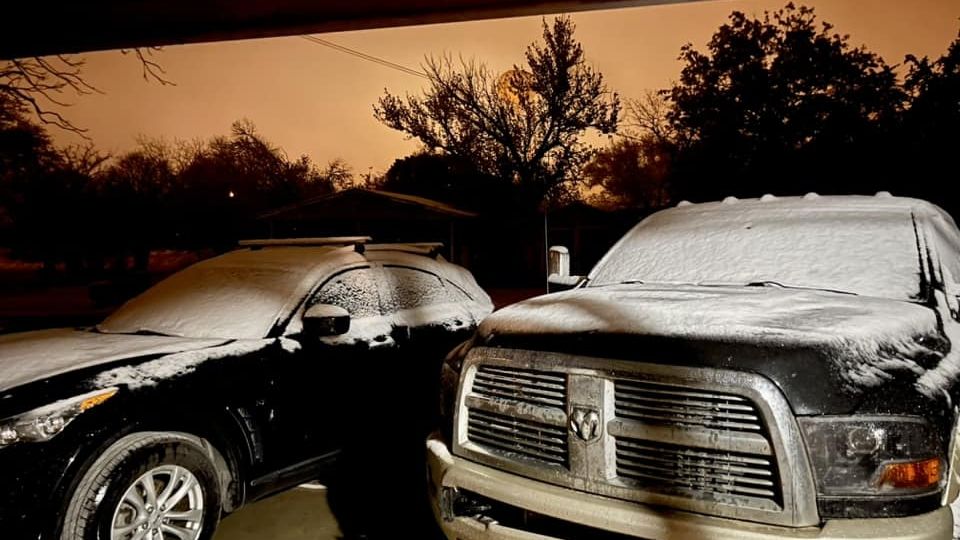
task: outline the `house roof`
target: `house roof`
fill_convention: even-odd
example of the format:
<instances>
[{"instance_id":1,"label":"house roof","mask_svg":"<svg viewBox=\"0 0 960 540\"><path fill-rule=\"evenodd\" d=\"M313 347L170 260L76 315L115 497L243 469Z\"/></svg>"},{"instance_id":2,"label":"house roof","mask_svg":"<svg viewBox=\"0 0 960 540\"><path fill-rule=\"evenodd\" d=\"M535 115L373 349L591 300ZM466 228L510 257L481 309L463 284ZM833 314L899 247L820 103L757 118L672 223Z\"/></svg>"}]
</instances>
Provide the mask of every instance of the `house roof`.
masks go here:
<instances>
[{"instance_id":1,"label":"house roof","mask_svg":"<svg viewBox=\"0 0 960 540\"><path fill-rule=\"evenodd\" d=\"M312 198L260 214L259 219L285 221L296 220L311 221L345 219L419 219L423 220L477 217L476 213L460 209L438 201L411 195L379 190L353 188Z\"/></svg>"}]
</instances>

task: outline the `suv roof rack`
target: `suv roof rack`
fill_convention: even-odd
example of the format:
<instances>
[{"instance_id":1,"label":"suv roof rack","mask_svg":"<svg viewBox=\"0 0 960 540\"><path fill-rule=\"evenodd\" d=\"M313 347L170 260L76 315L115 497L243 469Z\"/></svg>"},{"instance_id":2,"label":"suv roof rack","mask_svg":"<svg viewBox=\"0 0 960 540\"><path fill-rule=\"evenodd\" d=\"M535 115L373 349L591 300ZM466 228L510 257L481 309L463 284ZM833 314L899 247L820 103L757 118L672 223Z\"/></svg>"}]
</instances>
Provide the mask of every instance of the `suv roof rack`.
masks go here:
<instances>
[{"instance_id":1,"label":"suv roof rack","mask_svg":"<svg viewBox=\"0 0 960 540\"><path fill-rule=\"evenodd\" d=\"M402 242L396 243L387 243L369 244L358 247L358 251L397 251L434 257L440 253L444 246L443 242L414 242L410 243Z\"/></svg>"},{"instance_id":2,"label":"suv roof rack","mask_svg":"<svg viewBox=\"0 0 960 540\"><path fill-rule=\"evenodd\" d=\"M239 246L257 249L265 247L298 246L304 247L325 246L345 246L350 245L359 246L369 242L373 239L368 236L342 236L338 237L289 238L271 239L253 239L241 240L238 242Z\"/></svg>"}]
</instances>

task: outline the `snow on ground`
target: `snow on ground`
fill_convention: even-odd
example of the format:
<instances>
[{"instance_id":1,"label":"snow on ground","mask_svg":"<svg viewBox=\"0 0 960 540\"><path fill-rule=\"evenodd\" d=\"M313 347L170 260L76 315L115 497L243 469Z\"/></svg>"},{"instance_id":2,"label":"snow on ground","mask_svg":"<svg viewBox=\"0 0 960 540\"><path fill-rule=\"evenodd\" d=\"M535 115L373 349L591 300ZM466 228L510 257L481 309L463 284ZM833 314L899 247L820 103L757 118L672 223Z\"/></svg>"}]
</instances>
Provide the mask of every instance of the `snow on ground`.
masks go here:
<instances>
[{"instance_id":1,"label":"snow on ground","mask_svg":"<svg viewBox=\"0 0 960 540\"><path fill-rule=\"evenodd\" d=\"M209 347L223 343L221 339L195 339L137 335L108 335L70 329L55 329L0 336L0 391L67 372L136 356L164 354L181 351Z\"/></svg>"}]
</instances>

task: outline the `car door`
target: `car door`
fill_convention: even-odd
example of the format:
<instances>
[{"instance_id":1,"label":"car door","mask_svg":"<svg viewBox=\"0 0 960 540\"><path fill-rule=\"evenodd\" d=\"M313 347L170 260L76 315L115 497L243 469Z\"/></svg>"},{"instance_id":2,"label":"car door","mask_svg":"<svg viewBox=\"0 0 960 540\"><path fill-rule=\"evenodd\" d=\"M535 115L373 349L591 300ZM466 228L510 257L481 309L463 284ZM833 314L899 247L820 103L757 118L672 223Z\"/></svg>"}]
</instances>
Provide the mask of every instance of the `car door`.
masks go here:
<instances>
[{"instance_id":1,"label":"car door","mask_svg":"<svg viewBox=\"0 0 960 540\"><path fill-rule=\"evenodd\" d=\"M441 361L453 347L468 338L476 324L467 305L472 300L461 290L434 273L424 269L407 266L385 264L382 268L381 292L384 312L392 327L392 335L398 350L398 361L384 368L394 379L407 381L404 385L385 389L385 394L393 393L395 401L405 404L409 421L416 420L418 433L429 427L435 408Z\"/></svg>"},{"instance_id":2,"label":"car door","mask_svg":"<svg viewBox=\"0 0 960 540\"><path fill-rule=\"evenodd\" d=\"M376 376L376 371L369 368L377 357L393 347L388 326L384 321L377 282L377 269L368 265L341 270L323 280L307 298L295 318L302 318L303 311L317 304L328 304L344 308L351 316L351 327L344 335L323 337L311 335L306 331L298 330L285 338L293 350L286 360L285 374L276 388L278 406L274 412L272 448L281 456L285 467L321 466L340 451L369 413L366 408L365 378ZM300 329L299 320L293 320L290 325Z\"/></svg>"}]
</instances>

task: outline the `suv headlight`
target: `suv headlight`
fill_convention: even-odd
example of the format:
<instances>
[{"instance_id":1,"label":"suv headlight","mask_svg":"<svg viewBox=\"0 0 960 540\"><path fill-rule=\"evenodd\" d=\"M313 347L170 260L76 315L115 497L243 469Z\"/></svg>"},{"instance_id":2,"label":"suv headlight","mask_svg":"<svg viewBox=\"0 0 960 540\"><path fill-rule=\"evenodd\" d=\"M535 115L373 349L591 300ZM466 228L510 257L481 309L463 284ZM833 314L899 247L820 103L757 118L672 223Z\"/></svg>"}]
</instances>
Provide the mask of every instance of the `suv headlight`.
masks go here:
<instances>
[{"instance_id":1,"label":"suv headlight","mask_svg":"<svg viewBox=\"0 0 960 540\"><path fill-rule=\"evenodd\" d=\"M119 389L112 387L65 399L27 412L16 416L0 420L0 449L21 442L40 442L49 440L61 432L78 416L84 412L103 403L115 395Z\"/></svg>"},{"instance_id":2,"label":"suv headlight","mask_svg":"<svg viewBox=\"0 0 960 540\"><path fill-rule=\"evenodd\" d=\"M937 492L943 487L946 476L946 464L940 442L933 427L920 417L884 416L845 417L822 416L798 419L803 432L813 469L818 492L822 496L842 496L853 497L918 495Z\"/></svg>"}]
</instances>

